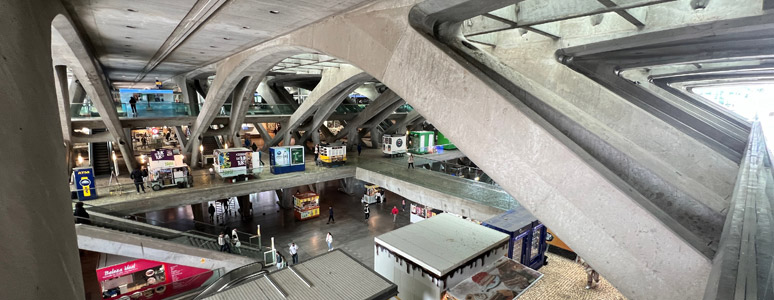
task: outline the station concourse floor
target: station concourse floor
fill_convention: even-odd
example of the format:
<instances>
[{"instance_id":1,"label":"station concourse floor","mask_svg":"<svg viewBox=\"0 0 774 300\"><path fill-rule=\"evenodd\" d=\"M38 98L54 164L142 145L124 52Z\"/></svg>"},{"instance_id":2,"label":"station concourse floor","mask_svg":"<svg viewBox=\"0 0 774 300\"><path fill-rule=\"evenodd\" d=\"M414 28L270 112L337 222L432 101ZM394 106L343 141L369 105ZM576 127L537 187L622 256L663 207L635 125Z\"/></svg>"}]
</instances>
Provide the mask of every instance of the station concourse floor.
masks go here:
<instances>
[{"instance_id":1,"label":"station concourse floor","mask_svg":"<svg viewBox=\"0 0 774 300\"><path fill-rule=\"evenodd\" d=\"M406 200L406 211L400 211L396 223L392 222L391 210L394 204L401 210L400 202L403 198L387 190L386 203L370 204L371 213L368 225L364 222L364 215L360 201L361 195L350 196L338 190L338 182L328 182L320 194L321 216L314 219L299 221L294 218L292 209L282 209L278 206L276 193L270 191L251 195L250 200L253 205L253 214L251 219L243 221L237 213L218 216L216 224L230 230L234 228L242 232L255 233L257 225L261 225L261 233L264 238L263 245L269 245L271 236L275 238L275 245L285 257L289 260L288 245L294 241L299 247L299 261L303 261L324 253L328 250L325 241L326 232L331 232L334 238L333 247L341 249L350 254L368 267L373 268L374 260L374 237L409 224L411 201ZM626 299L603 277L597 289L585 290L586 275L582 267L573 261L563 257L549 253L549 264L539 270L545 276L519 299L534 300L540 299L619 300ZM192 223L188 221L193 219L192 205L145 213L148 219L164 222L163 226L181 230L195 229ZM328 208L332 204L334 209L335 223L328 224ZM198 209L203 209L202 214L209 220L206 206L194 205Z\"/></svg>"}]
</instances>

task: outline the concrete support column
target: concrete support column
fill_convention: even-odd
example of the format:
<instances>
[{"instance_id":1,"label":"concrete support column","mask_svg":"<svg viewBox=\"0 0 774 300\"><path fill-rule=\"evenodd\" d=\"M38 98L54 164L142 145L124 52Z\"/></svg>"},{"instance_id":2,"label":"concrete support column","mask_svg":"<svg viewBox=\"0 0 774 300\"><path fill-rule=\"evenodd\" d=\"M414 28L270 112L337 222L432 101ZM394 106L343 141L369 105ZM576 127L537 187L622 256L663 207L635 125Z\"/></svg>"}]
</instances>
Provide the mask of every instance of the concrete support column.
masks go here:
<instances>
[{"instance_id":1,"label":"concrete support column","mask_svg":"<svg viewBox=\"0 0 774 300\"><path fill-rule=\"evenodd\" d=\"M190 156L190 158L189 165L194 168L200 168L201 166L200 162L199 161L202 154L199 148L202 142L198 139L194 139L188 142L191 144L192 150Z\"/></svg>"},{"instance_id":2,"label":"concrete support column","mask_svg":"<svg viewBox=\"0 0 774 300\"><path fill-rule=\"evenodd\" d=\"M69 97L70 93L68 89L67 78L67 68L63 65L58 65L54 67L55 85L57 92L57 97L59 108L60 121L64 144L65 152L64 158L67 163L67 174L71 171L73 167L71 163L72 159L72 136L71 119Z\"/></svg>"},{"instance_id":3,"label":"concrete support column","mask_svg":"<svg viewBox=\"0 0 774 300\"><path fill-rule=\"evenodd\" d=\"M372 148L377 149L379 149L381 146L382 137L382 133L378 126L375 126L370 129Z\"/></svg>"},{"instance_id":4,"label":"concrete support column","mask_svg":"<svg viewBox=\"0 0 774 300\"><path fill-rule=\"evenodd\" d=\"M192 213L195 221L207 223L209 223L208 215L206 212L208 208L208 205L205 201L204 203L196 204L192 204L191 207Z\"/></svg>"},{"instance_id":5,"label":"concrete support column","mask_svg":"<svg viewBox=\"0 0 774 300\"><path fill-rule=\"evenodd\" d=\"M188 80L183 76L177 76L172 79L177 84L181 91L182 97L188 104L190 115L194 116L198 115L199 110L198 103L198 96L192 80Z\"/></svg>"},{"instance_id":6,"label":"concrete support column","mask_svg":"<svg viewBox=\"0 0 774 300\"><path fill-rule=\"evenodd\" d=\"M0 289L0 299L85 299L84 287L72 214L72 203L65 200L70 198L66 162L62 159L64 152L62 132L56 128L61 126L60 120L55 117L59 113L52 69L51 42L51 20L58 13L66 13L60 2L31 0L3 2L0 11L0 34L3 38L0 48L0 72L6 80L0 80L0 98L3 102L0 118L5 126L0 133L0 165L12 171L0 173L0 190L4 209L0 209L0 235L8 242L0 244L2 271L0 275L4 288Z\"/></svg>"},{"instance_id":7,"label":"concrete support column","mask_svg":"<svg viewBox=\"0 0 774 300\"><path fill-rule=\"evenodd\" d=\"M347 135L347 146L348 150L352 150L356 149L356 146L360 143L359 138L359 131L357 130L350 130Z\"/></svg>"},{"instance_id":8,"label":"concrete support column","mask_svg":"<svg viewBox=\"0 0 774 300\"><path fill-rule=\"evenodd\" d=\"M285 209L289 209L294 207L293 200L293 195L297 189L295 188L286 188L284 189L276 190L277 196L279 200L279 205L280 207Z\"/></svg>"},{"instance_id":9,"label":"concrete support column","mask_svg":"<svg viewBox=\"0 0 774 300\"><path fill-rule=\"evenodd\" d=\"M242 196L237 196L238 206L239 206L237 211L239 212L241 218L244 219L249 217L250 215L250 195L244 195Z\"/></svg>"}]
</instances>

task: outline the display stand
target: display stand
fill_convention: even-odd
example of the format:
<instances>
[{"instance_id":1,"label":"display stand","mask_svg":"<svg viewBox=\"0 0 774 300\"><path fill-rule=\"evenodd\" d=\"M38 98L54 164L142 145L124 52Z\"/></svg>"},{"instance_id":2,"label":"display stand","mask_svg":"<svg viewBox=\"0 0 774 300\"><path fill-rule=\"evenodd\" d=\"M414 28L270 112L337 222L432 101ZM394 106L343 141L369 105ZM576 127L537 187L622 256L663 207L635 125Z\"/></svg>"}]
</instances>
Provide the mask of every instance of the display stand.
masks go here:
<instances>
[{"instance_id":1,"label":"display stand","mask_svg":"<svg viewBox=\"0 0 774 300\"><path fill-rule=\"evenodd\" d=\"M110 195L122 195L123 191L117 177L115 170L111 170L111 175L109 179L109 191ZM115 177L115 184L113 184L113 181Z\"/></svg>"},{"instance_id":2,"label":"display stand","mask_svg":"<svg viewBox=\"0 0 774 300\"><path fill-rule=\"evenodd\" d=\"M319 195L313 192L306 192L304 193L298 193L293 196L294 200L294 207L295 209L294 214L297 220L306 220L312 218L319 217L320 213L319 202Z\"/></svg>"}]
</instances>

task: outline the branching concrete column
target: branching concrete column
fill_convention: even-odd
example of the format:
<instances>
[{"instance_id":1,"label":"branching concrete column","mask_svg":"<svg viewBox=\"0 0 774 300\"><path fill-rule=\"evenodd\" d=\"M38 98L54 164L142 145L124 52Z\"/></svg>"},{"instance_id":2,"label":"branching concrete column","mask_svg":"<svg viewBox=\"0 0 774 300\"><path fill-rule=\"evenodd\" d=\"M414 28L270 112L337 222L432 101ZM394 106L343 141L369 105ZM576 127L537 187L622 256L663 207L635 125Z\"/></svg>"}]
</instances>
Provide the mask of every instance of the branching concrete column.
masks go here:
<instances>
[{"instance_id":1,"label":"branching concrete column","mask_svg":"<svg viewBox=\"0 0 774 300\"><path fill-rule=\"evenodd\" d=\"M179 87L181 91L182 97L188 103L189 111L192 116L196 116L199 110L198 103L198 96L194 84L193 80L188 80L184 75L180 75L173 78L173 80L178 87Z\"/></svg>"},{"instance_id":2,"label":"branching concrete column","mask_svg":"<svg viewBox=\"0 0 774 300\"><path fill-rule=\"evenodd\" d=\"M62 18L57 18L52 22L53 32L52 41L60 46L52 48L53 55L70 62L69 66L85 90L96 106L102 120L117 144L124 158L127 168L130 172L134 169L136 164L132 149L130 145L131 141L123 132L112 97L100 65L96 63L80 35L70 22Z\"/></svg>"},{"instance_id":3,"label":"branching concrete column","mask_svg":"<svg viewBox=\"0 0 774 300\"><path fill-rule=\"evenodd\" d=\"M239 138L237 135L243 123L250 105L253 101L255 92L258 86L261 82L257 76L251 76L246 83L243 89L235 91L234 99L232 105L232 109L229 122L230 137L235 146L238 144Z\"/></svg>"},{"instance_id":4,"label":"branching concrete column","mask_svg":"<svg viewBox=\"0 0 774 300\"><path fill-rule=\"evenodd\" d=\"M66 163L62 160L64 153L62 132L58 128L62 121L56 117L59 112L52 68L51 43L51 20L58 13L67 13L59 1L28 0L2 2L0 12L0 62L0 98L3 104L0 112L3 128L0 132L0 164L8 171L0 173L0 195L3 207L0 211L0 234L6 242L0 245L2 271L0 277L3 286L0 290L0 299L85 299L83 278L73 220Z\"/></svg>"},{"instance_id":5,"label":"branching concrete column","mask_svg":"<svg viewBox=\"0 0 774 300\"><path fill-rule=\"evenodd\" d=\"M408 126L419 119L422 118L418 111L414 110L410 112L400 120L385 130L385 133L390 134L405 134L407 126Z\"/></svg>"},{"instance_id":6,"label":"branching concrete column","mask_svg":"<svg viewBox=\"0 0 774 300\"><path fill-rule=\"evenodd\" d=\"M378 118L377 116L381 116L386 110L388 115L394 111L394 104L400 102L400 97L391 90L387 90L375 99L361 112L353 119L348 122L346 127L333 138L327 138L328 142L332 142L343 137L353 131L355 131L371 119L379 119L377 124L383 120Z\"/></svg>"},{"instance_id":7,"label":"branching concrete column","mask_svg":"<svg viewBox=\"0 0 774 300\"><path fill-rule=\"evenodd\" d=\"M188 142L187 135L186 137L185 132L182 128L182 126L174 126L173 128L176 136L180 145L180 148L184 150L185 146Z\"/></svg>"},{"instance_id":8,"label":"branching concrete column","mask_svg":"<svg viewBox=\"0 0 774 300\"><path fill-rule=\"evenodd\" d=\"M71 135L72 137L71 119L69 98L70 92L68 91L67 74L67 67L63 65L58 65L54 67L54 81L57 92L57 98L59 106L59 112L61 128L63 136L65 152L65 159L67 163L67 167L68 173L72 168L72 142Z\"/></svg>"},{"instance_id":9,"label":"branching concrete column","mask_svg":"<svg viewBox=\"0 0 774 300\"><path fill-rule=\"evenodd\" d=\"M339 101L342 90L352 90L371 77L355 67L347 65L343 65L339 68L330 68L323 71L323 75L319 84L293 114L290 119L288 125L283 127L269 146L275 145L288 133L293 131L310 117L314 116L318 119L314 123L321 123L318 111L321 108L330 108L332 101ZM310 129L315 129L313 125Z\"/></svg>"}]
</instances>

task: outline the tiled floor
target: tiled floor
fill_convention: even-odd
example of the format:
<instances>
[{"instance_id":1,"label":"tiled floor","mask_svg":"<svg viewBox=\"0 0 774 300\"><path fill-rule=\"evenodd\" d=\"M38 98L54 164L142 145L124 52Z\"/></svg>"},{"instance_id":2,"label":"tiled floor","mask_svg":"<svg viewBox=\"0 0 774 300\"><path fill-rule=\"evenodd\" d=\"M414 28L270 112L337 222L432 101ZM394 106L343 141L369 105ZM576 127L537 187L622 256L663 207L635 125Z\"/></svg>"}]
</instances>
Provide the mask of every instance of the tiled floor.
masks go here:
<instances>
[{"instance_id":1,"label":"tiled floor","mask_svg":"<svg viewBox=\"0 0 774 300\"><path fill-rule=\"evenodd\" d=\"M586 290L586 273L580 265L569 259L548 252L548 257L549 264L543 267L539 271L545 275L533 286L518 299L523 300L558 300L562 299L583 300L625 300L626 298L608 282L604 278L600 277L599 285L593 289Z\"/></svg>"}]
</instances>

